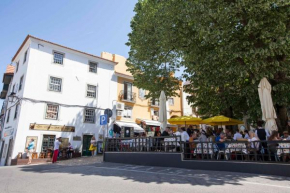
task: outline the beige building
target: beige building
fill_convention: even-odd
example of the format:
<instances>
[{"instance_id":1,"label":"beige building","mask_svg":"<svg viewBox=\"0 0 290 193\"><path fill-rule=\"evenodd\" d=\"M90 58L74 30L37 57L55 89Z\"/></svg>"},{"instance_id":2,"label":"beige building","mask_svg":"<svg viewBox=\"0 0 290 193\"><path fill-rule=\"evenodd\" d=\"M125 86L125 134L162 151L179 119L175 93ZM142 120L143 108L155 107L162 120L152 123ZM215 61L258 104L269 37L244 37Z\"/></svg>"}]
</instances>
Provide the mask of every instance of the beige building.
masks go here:
<instances>
[{"instance_id":1,"label":"beige building","mask_svg":"<svg viewBox=\"0 0 290 193\"><path fill-rule=\"evenodd\" d=\"M146 132L151 134L155 131L158 131L160 128L160 124L158 121L159 107L158 100L153 101L145 98L146 91L142 89L138 89L134 84L134 79L131 73L127 71L127 67L125 63L127 58L118 55L105 52L102 52L101 57L118 63L115 67L115 73L117 77L117 103L121 103L124 107L124 111L117 111L116 124L122 125L126 123L136 124L142 127ZM168 98L167 104L168 114L168 118L178 116L182 116L182 91L177 91L180 97L174 97ZM171 127L175 130L178 127L169 125Z\"/></svg>"}]
</instances>

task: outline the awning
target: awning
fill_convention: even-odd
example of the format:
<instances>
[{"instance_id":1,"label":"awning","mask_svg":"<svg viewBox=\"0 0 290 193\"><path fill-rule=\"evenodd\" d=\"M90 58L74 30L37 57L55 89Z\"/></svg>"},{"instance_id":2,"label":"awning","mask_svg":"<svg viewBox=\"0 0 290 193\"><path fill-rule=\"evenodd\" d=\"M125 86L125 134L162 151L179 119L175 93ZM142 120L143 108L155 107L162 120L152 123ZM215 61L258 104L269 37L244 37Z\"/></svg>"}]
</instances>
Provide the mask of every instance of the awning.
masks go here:
<instances>
[{"instance_id":1,"label":"awning","mask_svg":"<svg viewBox=\"0 0 290 193\"><path fill-rule=\"evenodd\" d=\"M129 122L125 122L117 121L114 123L120 127L132 127L134 128L134 132L139 133L145 132L144 129L143 129L138 125L135 123Z\"/></svg>"},{"instance_id":2,"label":"awning","mask_svg":"<svg viewBox=\"0 0 290 193\"><path fill-rule=\"evenodd\" d=\"M138 117L137 121L140 122L142 122L146 124L147 125L152 126L156 126L160 127L161 125L161 123L157 121L152 120L140 119Z\"/></svg>"}]
</instances>

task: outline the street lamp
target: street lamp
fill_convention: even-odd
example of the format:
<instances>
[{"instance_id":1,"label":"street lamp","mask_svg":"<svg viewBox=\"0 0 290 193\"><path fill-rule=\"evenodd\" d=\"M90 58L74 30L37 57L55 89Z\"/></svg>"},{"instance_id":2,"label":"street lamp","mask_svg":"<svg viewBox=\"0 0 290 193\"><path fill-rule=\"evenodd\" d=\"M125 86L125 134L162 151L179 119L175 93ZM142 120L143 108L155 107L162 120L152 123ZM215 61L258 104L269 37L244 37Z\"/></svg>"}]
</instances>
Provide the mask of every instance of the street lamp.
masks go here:
<instances>
[{"instance_id":1,"label":"street lamp","mask_svg":"<svg viewBox=\"0 0 290 193\"><path fill-rule=\"evenodd\" d=\"M13 92L12 91L8 97L8 101L11 102L13 102L15 100L13 99L17 97L15 95L17 94Z\"/></svg>"}]
</instances>

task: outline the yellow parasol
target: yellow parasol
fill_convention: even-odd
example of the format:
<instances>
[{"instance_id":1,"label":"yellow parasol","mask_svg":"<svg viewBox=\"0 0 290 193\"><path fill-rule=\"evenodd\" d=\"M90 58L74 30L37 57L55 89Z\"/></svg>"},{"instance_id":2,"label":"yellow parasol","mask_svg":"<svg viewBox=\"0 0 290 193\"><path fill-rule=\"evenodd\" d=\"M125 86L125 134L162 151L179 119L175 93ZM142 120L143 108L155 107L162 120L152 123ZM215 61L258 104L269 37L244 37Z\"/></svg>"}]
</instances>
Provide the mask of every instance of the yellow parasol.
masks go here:
<instances>
[{"instance_id":1,"label":"yellow parasol","mask_svg":"<svg viewBox=\"0 0 290 193\"><path fill-rule=\"evenodd\" d=\"M235 125L242 124L245 122L234 119L223 116L214 116L216 117L212 117L204 120L200 122L202 123L200 124L206 124L214 126L215 125Z\"/></svg>"},{"instance_id":2,"label":"yellow parasol","mask_svg":"<svg viewBox=\"0 0 290 193\"><path fill-rule=\"evenodd\" d=\"M168 118L168 122L171 124L180 125L197 125L201 123L202 119L200 118L189 116L179 116L181 117L177 117L169 119Z\"/></svg>"}]
</instances>

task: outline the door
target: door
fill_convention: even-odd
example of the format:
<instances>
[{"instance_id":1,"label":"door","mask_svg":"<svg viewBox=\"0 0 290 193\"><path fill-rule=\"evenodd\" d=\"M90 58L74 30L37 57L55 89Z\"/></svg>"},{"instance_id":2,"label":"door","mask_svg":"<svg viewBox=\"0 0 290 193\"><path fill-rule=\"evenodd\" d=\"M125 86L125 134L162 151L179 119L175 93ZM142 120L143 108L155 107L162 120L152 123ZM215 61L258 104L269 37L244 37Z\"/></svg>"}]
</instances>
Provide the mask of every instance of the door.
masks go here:
<instances>
[{"instance_id":1,"label":"door","mask_svg":"<svg viewBox=\"0 0 290 193\"><path fill-rule=\"evenodd\" d=\"M55 135L45 135L43 136L42 147L42 152L47 153L49 149L50 150L53 151L54 147Z\"/></svg>"},{"instance_id":2,"label":"door","mask_svg":"<svg viewBox=\"0 0 290 193\"><path fill-rule=\"evenodd\" d=\"M91 151L89 150L90 146L91 142L90 144L91 138L94 136L92 135L84 135L83 138L83 143L82 152L82 156L91 156Z\"/></svg>"},{"instance_id":3,"label":"door","mask_svg":"<svg viewBox=\"0 0 290 193\"><path fill-rule=\"evenodd\" d=\"M5 162L5 166L9 165L9 164L8 161L9 163L9 158L10 158L12 154L13 144L13 139L10 139L9 141L8 150Z\"/></svg>"},{"instance_id":4,"label":"door","mask_svg":"<svg viewBox=\"0 0 290 193\"><path fill-rule=\"evenodd\" d=\"M132 83L125 82L124 85L124 100L132 101Z\"/></svg>"}]
</instances>

